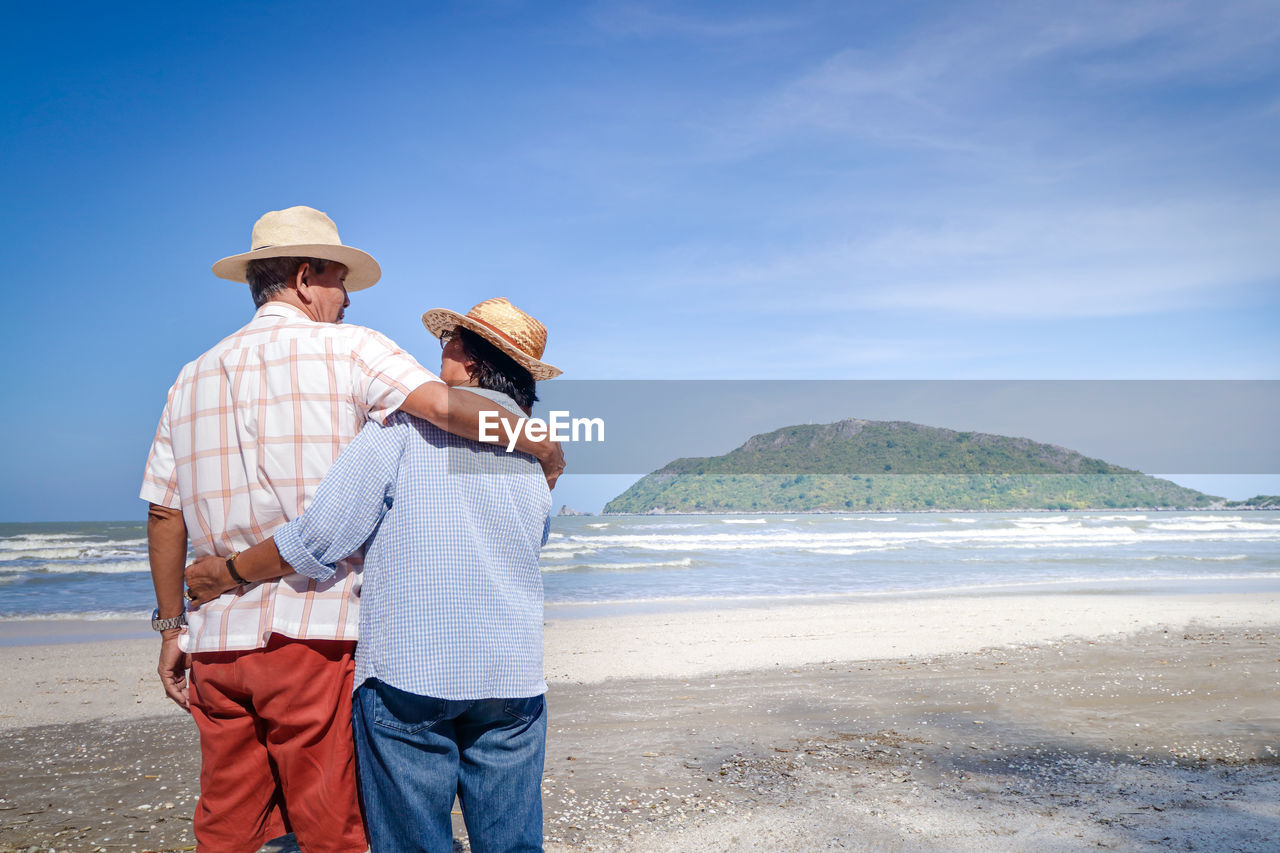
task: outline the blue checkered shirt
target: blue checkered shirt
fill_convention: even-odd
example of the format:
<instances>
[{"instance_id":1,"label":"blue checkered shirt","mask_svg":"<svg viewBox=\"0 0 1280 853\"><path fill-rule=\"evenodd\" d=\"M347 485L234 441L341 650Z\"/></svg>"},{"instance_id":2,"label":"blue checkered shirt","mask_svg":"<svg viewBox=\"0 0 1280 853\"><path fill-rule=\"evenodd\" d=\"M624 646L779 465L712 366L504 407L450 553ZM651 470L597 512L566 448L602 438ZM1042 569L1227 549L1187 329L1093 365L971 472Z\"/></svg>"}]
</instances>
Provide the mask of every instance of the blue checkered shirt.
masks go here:
<instances>
[{"instance_id":1,"label":"blue checkered shirt","mask_svg":"<svg viewBox=\"0 0 1280 853\"><path fill-rule=\"evenodd\" d=\"M373 678L417 695L454 700L529 697L545 692L542 637L543 593L538 557L549 532L550 494L539 465L529 455L507 452L502 444L482 444L461 439L419 419L398 412L381 425L371 421L339 455L304 514L279 528L274 535L280 554L300 573L322 580L333 574L335 562L366 546L354 684ZM509 396L469 388L520 414Z\"/></svg>"}]
</instances>

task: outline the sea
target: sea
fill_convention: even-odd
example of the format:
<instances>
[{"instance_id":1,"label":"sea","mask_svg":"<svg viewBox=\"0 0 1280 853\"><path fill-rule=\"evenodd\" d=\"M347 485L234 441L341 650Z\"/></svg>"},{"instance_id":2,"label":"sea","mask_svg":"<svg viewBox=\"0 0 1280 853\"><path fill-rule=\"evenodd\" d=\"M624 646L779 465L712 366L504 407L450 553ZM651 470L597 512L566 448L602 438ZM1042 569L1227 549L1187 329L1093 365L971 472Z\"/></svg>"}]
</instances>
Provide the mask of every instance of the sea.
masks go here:
<instances>
[{"instance_id":1,"label":"sea","mask_svg":"<svg viewBox=\"0 0 1280 853\"><path fill-rule=\"evenodd\" d=\"M548 611L566 618L643 609L694 609L882 596L995 595L1029 592L1274 592L1280 590L1280 512L1150 512L934 513L819 515L673 515L556 517L541 562ZM130 522L0 524L0 620L144 620L154 605L143 523Z\"/></svg>"}]
</instances>

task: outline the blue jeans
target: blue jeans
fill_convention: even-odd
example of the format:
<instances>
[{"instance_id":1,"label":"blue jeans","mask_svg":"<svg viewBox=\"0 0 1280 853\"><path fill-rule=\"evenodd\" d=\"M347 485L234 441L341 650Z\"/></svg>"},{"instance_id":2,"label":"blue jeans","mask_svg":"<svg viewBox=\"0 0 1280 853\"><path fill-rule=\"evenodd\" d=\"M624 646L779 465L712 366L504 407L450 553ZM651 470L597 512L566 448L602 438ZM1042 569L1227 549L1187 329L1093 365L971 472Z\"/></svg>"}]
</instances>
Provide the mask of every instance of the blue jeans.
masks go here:
<instances>
[{"instance_id":1,"label":"blue jeans","mask_svg":"<svg viewBox=\"0 0 1280 853\"><path fill-rule=\"evenodd\" d=\"M417 696L370 678L356 690L353 703L353 720L360 788L372 851L446 853L452 850L451 808L457 794L473 853L511 853L542 850L542 814L541 789L546 733L545 697L456 701Z\"/></svg>"}]
</instances>

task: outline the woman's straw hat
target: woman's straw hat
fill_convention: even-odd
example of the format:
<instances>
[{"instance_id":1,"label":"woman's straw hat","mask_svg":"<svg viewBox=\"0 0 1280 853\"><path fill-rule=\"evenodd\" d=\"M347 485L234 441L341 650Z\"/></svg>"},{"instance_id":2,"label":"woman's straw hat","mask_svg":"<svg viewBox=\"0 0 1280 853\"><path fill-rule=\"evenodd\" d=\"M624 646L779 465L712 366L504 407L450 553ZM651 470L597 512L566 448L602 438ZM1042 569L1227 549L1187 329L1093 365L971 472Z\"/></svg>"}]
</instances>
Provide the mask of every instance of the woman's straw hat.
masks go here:
<instances>
[{"instance_id":1,"label":"woman's straw hat","mask_svg":"<svg viewBox=\"0 0 1280 853\"><path fill-rule=\"evenodd\" d=\"M547 333L544 325L502 297L486 300L476 305L465 316L446 309L433 309L423 314L422 320L429 333L438 338L444 333L461 326L479 335L509 356L530 373L535 380L551 379L561 374L561 370L540 360L545 350Z\"/></svg>"},{"instance_id":2,"label":"woman's straw hat","mask_svg":"<svg viewBox=\"0 0 1280 853\"><path fill-rule=\"evenodd\" d=\"M317 258L341 263L349 269L344 285L349 293L370 287L380 279L381 269L375 259L363 251L342 244L335 223L324 212L305 206L295 206L279 211L270 211L257 220L252 229L250 252L220 259L211 269L217 277L238 282L246 282L246 268L250 260L284 257Z\"/></svg>"}]
</instances>

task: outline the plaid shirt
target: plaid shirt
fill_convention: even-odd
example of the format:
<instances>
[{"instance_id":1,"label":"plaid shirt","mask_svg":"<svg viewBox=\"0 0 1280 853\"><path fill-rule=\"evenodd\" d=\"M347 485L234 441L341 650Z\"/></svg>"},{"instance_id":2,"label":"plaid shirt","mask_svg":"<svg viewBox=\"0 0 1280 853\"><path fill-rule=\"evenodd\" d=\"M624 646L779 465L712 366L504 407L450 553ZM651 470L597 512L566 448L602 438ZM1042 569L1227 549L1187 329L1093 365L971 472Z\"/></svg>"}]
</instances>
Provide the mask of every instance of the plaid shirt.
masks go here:
<instances>
[{"instance_id":1,"label":"plaid shirt","mask_svg":"<svg viewBox=\"0 0 1280 853\"><path fill-rule=\"evenodd\" d=\"M364 566L364 587L354 686L371 677L413 694L451 700L531 697L544 693L542 628L543 594L538 554L548 535L551 495L539 465L530 456L459 438L400 412L382 426L369 424L339 457L304 514L275 532L276 547L296 571L322 580L332 576L334 563L368 542ZM509 397L481 389L470 389L520 414Z\"/></svg>"},{"instance_id":2,"label":"plaid shirt","mask_svg":"<svg viewBox=\"0 0 1280 853\"><path fill-rule=\"evenodd\" d=\"M242 550L269 536L278 525L301 514L330 465L366 422L385 420L417 386L438 379L384 336L360 326L314 322L287 303L270 302L259 309L248 324L184 367L170 391L147 462L140 496L144 501L182 510L195 555L224 554ZM311 640L354 640L359 627L359 557L346 561L332 578L322 583L297 574L231 591L189 613L183 648L194 653L251 649L264 646L273 633Z\"/></svg>"}]
</instances>

